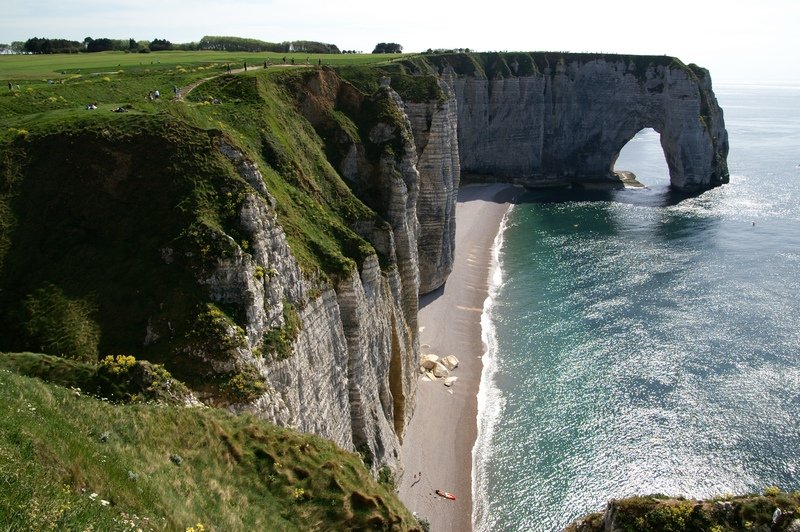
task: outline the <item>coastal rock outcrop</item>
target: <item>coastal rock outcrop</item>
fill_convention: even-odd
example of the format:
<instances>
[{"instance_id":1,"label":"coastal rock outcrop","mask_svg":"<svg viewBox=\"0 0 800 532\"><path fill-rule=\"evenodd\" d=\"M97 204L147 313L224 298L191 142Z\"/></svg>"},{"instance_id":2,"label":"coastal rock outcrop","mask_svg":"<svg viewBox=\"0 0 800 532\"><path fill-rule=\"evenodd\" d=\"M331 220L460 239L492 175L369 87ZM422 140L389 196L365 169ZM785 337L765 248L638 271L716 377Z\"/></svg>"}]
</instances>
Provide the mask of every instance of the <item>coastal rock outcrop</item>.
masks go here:
<instances>
[{"instance_id":1,"label":"coastal rock outcrop","mask_svg":"<svg viewBox=\"0 0 800 532\"><path fill-rule=\"evenodd\" d=\"M673 187L682 190L700 190L728 182L727 156L728 140L722 112L716 101L708 72L695 65L686 65L672 57L625 56L586 54L533 53L529 54L485 54L442 56L432 59L443 79L450 80L457 98L458 142L462 172L512 180L528 185L537 186L575 182L615 180L614 164L622 148L641 129L650 127L659 132Z\"/></svg>"}]
</instances>

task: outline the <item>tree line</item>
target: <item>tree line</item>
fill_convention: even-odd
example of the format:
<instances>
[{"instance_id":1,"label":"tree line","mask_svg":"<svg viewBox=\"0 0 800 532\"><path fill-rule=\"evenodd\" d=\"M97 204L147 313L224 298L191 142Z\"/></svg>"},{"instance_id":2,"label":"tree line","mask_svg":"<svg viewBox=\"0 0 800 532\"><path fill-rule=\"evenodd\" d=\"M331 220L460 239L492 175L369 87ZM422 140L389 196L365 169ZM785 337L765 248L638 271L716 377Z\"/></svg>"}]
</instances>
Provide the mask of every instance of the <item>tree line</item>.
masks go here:
<instances>
[{"instance_id":1,"label":"tree line","mask_svg":"<svg viewBox=\"0 0 800 532\"><path fill-rule=\"evenodd\" d=\"M227 36L205 36L198 42L198 49L205 50L260 52L270 52L285 53L296 52L316 54L341 54L340 48L333 44L302 40L296 41L286 41L279 43L274 43L256 39Z\"/></svg>"},{"instance_id":2,"label":"tree line","mask_svg":"<svg viewBox=\"0 0 800 532\"><path fill-rule=\"evenodd\" d=\"M0 44L0 53L54 54L59 53L88 53L108 51L117 51L146 53L151 51L174 50L205 50L251 52L270 52L285 53L296 52L314 54L337 54L342 53L336 45L312 41L290 41L274 43L254 39L226 36L204 36L199 42L183 43L173 43L168 40L156 38L150 41L145 40L98 38L87 37L82 41L34 37L24 41L16 41L9 44Z\"/></svg>"}]
</instances>

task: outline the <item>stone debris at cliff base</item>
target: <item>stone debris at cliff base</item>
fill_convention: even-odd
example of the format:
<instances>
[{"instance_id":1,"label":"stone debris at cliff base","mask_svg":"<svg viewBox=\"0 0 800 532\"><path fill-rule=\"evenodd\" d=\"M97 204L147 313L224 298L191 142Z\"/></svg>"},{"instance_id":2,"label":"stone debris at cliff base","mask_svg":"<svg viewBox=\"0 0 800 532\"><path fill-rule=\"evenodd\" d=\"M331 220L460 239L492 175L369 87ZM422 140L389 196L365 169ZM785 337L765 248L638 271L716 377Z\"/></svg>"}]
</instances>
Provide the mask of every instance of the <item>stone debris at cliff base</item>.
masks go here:
<instances>
[{"instance_id":1,"label":"stone debris at cliff base","mask_svg":"<svg viewBox=\"0 0 800 532\"><path fill-rule=\"evenodd\" d=\"M452 376L452 377L445 378L443 384L447 387L451 387L458 379L458 377Z\"/></svg>"},{"instance_id":2,"label":"stone debris at cliff base","mask_svg":"<svg viewBox=\"0 0 800 532\"><path fill-rule=\"evenodd\" d=\"M453 355L446 356L441 358L435 354L430 353L422 356L420 361L419 372L431 381L436 381L441 379L445 386L450 387L457 381L456 377L451 376L451 372L455 370L459 364L458 358Z\"/></svg>"}]
</instances>

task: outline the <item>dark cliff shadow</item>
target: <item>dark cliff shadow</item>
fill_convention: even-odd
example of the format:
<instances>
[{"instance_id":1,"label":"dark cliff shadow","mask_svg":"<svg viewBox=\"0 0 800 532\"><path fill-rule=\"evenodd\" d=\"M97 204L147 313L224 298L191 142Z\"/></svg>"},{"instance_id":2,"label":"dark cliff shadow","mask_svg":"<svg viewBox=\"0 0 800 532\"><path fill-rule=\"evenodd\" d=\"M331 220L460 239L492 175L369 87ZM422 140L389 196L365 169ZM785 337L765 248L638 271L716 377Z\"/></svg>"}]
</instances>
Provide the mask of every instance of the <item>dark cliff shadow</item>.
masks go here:
<instances>
[{"instance_id":1,"label":"dark cliff shadow","mask_svg":"<svg viewBox=\"0 0 800 532\"><path fill-rule=\"evenodd\" d=\"M587 189L578 187L551 189L528 189L514 197L514 203L551 203L588 202L614 202L646 207L664 208L676 205L685 200L700 196L705 191L691 192L678 191L667 186L653 187L617 189Z\"/></svg>"},{"instance_id":2,"label":"dark cliff shadow","mask_svg":"<svg viewBox=\"0 0 800 532\"><path fill-rule=\"evenodd\" d=\"M464 182L459 188L456 202L460 203L479 200L488 202L499 203L515 203L515 198L526 191L523 187L500 181L492 181L484 183L476 182ZM497 185L499 188L493 190L486 187L492 185Z\"/></svg>"},{"instance_id":3,"label":"dark cliff shadow","mask_svg":"<svg viewBox=\"0 0 800 532\"><path fill-rule=\"evenodd\" d=\"M424 294L419 297L419 308L420 310L424 308L433 302L444 294L446 283L440 287L431 292Z\"/></svg>"}]
</instances>

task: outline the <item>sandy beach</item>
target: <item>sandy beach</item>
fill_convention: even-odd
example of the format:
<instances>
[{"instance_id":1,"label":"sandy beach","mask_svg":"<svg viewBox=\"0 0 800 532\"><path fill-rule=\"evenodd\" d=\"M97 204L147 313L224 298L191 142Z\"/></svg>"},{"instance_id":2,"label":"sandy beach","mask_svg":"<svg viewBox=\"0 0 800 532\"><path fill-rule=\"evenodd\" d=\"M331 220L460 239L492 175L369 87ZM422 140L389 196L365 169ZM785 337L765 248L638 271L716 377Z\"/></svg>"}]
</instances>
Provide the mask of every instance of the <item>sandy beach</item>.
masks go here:
<instances>
[{"instance_id":1,"label":"sandy beach","mask_svg":"<svg viewBox=\"0 0 800 532\"><path fill-rule=\"evenodd\" d=\"M491 249L502 219L518 189L504 184L466 186L460 189L456 213L456 246L454 266L445 286L421 298L419 317L421 354L456 355L461 365L451 374L459 378L450 389L421 376L418 390L414 415L404 437L402 450L405 473L398 486L400 498L410 510L428 519L434 532L471 530L472 502L471 492L472 450L477 434L477 396L481 377L484 348L481 337L481 315L487 294L491 262ZM436 488L456 494L455 502L435 495Z\"/></svg>"}]
</instances>

